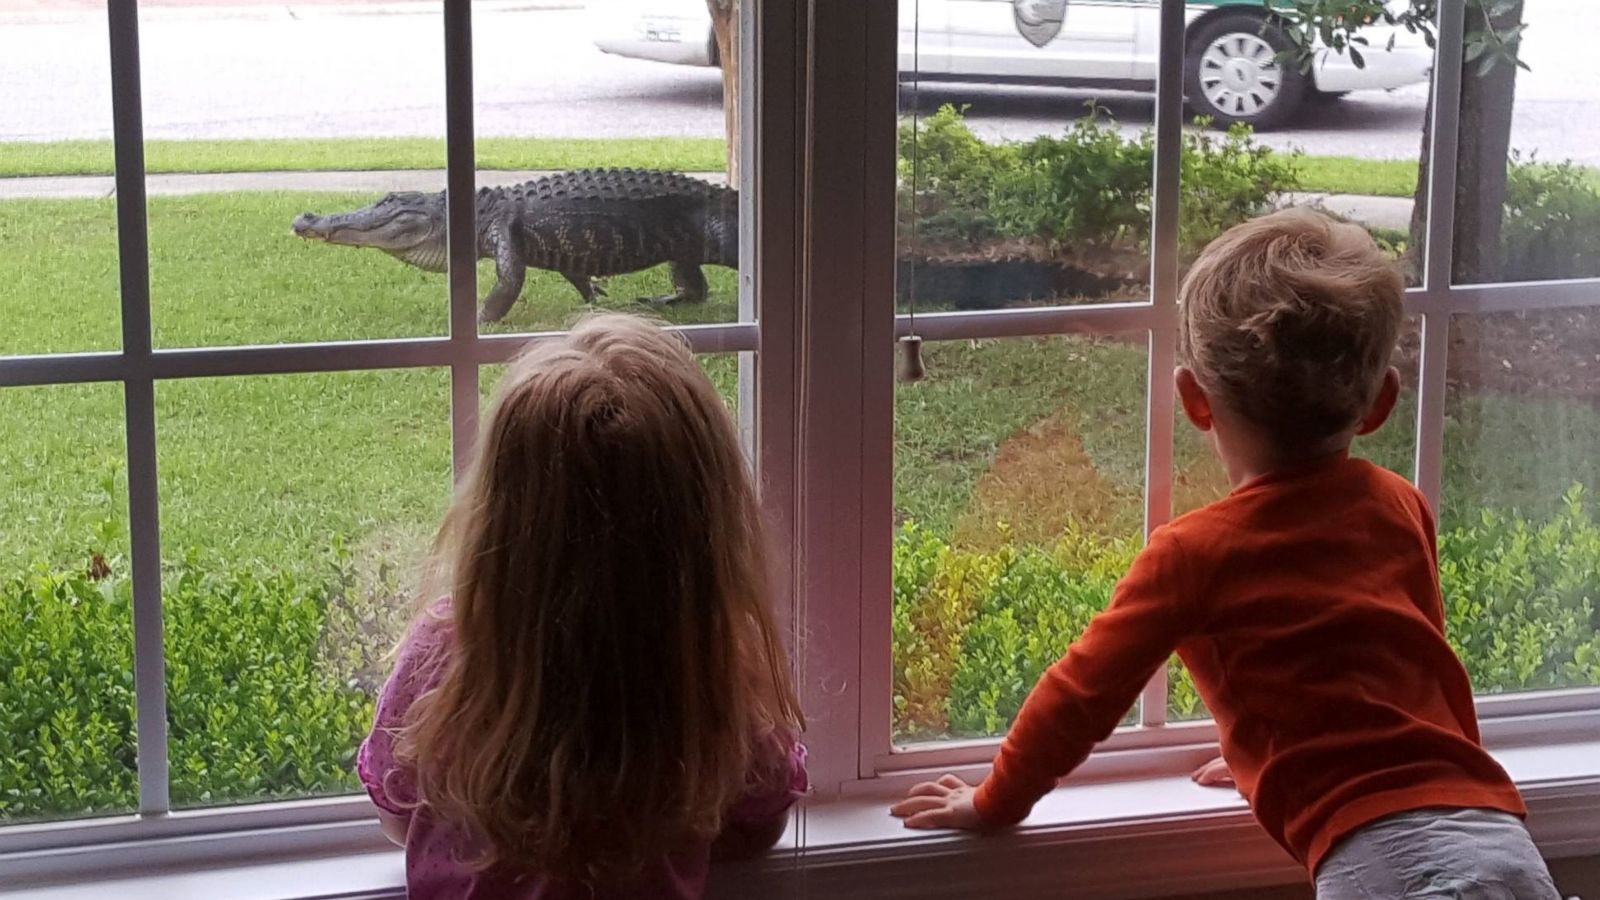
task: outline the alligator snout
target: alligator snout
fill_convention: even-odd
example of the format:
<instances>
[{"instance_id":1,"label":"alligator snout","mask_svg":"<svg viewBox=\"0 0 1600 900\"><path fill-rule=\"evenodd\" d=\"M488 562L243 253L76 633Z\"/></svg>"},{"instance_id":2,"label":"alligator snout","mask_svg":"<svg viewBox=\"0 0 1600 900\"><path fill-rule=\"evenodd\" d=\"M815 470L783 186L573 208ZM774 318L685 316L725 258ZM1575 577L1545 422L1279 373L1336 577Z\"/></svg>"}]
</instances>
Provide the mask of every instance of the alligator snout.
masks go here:
<instances>
[{"instance_id":1,"label":"alligator snout","mask_svg":"<svg viewBox=\"0 0 1600 900\"><path fill-rule=\"evenodd\" d=\"M326 239L326 233L319 226L319 217L311 213L304 213L295 218L292 224L292 232L297 236L308 239Z\"/></svg>"}]
</instances>

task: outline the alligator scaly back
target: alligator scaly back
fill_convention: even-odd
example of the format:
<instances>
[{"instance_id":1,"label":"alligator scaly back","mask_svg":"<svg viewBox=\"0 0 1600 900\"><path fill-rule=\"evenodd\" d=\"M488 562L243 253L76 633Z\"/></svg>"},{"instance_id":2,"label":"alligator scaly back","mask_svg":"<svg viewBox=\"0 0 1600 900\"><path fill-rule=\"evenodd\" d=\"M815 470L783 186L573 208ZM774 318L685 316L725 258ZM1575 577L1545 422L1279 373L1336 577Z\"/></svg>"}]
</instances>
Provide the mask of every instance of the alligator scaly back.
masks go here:
<instances>
[{"instance_id":1,"label":"alligator scaly back","mask_svg":"<svg viewBox=\"0 0 1600 900\"><path fill-rule=\"evenodd\" d=\"M547 176L517 185L479 192L480 251L496 259L499 282L485 302L481 317L490 322L501 317L520 293L520 270L530 267L560 272L589 303L600 293L593 279L669 264L675 292L652 302L703 301L709 288L699 266L710 264L738 268L738 195L732 189L679 173L629 169L587 169Z\"/></svg>"},{"instance_id":2,"label":"alligator scaly back","mask_svg":"<svg viewBox=\"0 0 1600 900\"><path fill-rule=\"evenodd\" d=\"M668 264L676 292L656 302L703 301L708 287L700 266L708 264L737 268L739 236L737 191L680 173L635 169L583 169L541 177L517 185L481 188L475 197L478 257L496 260L497 282L484 301L480 317L491 322L502 317L520 296L528 267L560 272L588 302L601 293L594 280ZM365 209L330 216L302 215L295 220L293 231L302 237L342 245L380 249L409 264L440 271L446 255L446 206L443 193L392 193Z\"/></svg>"},{"instance_id":3,"label":"alligator scaly back","mask_svg":"<svg viewBox=\"0 0 1600 900\"><path fill-rule=\"evenodd\" d=\"M520 202L561 200L572 201L616 199L640 200L664 197L704 197L737 202L737 194L731 188L699 178L675 172L629 168L582 169L548 175L508 187L479 189L480 197L492 192L504 192L506 197Z\"/></svg>"}]
</instances>

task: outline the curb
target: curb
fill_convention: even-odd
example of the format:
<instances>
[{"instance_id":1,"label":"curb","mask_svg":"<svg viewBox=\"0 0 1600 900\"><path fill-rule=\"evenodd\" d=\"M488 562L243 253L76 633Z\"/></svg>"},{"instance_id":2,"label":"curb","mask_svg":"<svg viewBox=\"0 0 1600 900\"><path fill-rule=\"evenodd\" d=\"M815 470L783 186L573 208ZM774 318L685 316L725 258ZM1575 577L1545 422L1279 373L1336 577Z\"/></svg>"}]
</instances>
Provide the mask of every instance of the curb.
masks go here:
<instances>
[{"instance_id":1,"label":"curb","mask_svg":"<svg viewBox=\"0 0 1600 900\"><path fill-rule=\"evenodd\" d=\"M1292 192L1280 196L1277 207L1292 206L1306 206L1322 210L1337 217L1356 222L1368 227L1402 232L1409 231L1414 203L1414 198L1304 192Z\"/></svg>"}]
</instances>

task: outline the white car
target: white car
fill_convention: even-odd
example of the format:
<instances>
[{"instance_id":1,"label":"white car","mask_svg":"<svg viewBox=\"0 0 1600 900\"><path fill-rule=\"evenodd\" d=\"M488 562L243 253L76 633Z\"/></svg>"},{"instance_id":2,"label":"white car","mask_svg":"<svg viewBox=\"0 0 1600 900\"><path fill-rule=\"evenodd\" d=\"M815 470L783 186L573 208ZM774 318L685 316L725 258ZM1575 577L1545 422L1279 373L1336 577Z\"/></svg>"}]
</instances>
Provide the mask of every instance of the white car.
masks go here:
<instances>
[{"instance_id":1,"label":"white car","mask_svg":"<svg viewBox=\"0 0 1600 900\"><path fill-rule=\"evenodd\" d=\"M928 81L1084 85L1147 90L1153 87L1157 73L1159 0L900 0L900 69ZM1271 22L1260 0L1214 0L1188 4L1187 93L1191 111L1225 126L1240 121L1264 130L1287 124L1305 101L1372 89L1395 89L1429 80L1434 56L1420 35L1377 23L1362 28L1364 67L1358 67L1347 53L1334 53L1319 45L1310 73L1277 62L1277 53L1291 46L1281 29ZM609 54L685 65L717 66L718 57L705 0L589 0L595 45ZM1398 12L1409 0L1389 0Z\"/></svg>"}]
</instances>

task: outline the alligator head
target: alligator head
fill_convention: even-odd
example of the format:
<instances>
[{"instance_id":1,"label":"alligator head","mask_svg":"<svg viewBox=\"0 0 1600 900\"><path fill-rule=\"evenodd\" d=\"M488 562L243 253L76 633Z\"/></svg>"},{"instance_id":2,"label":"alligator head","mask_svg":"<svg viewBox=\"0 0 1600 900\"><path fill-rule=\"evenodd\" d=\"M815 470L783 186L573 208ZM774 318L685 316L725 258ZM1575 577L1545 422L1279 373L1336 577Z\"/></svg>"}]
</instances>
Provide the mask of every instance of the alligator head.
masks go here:
<instances>
[{"instance_id":1,"label":"alligator head","mask_svg":"<svg viewBox=\"0 0 1600 900\"><path fill-rule=\"evenodd\" d=\"M352 212L323 216L307 213L297 216L292 225L292 232L301 238L339 245L380 249L409 264L427 271L443 272L447 269L446 207L443 193L400 192L388 194L371 206Z\"/></svg>"}]
</instances>

